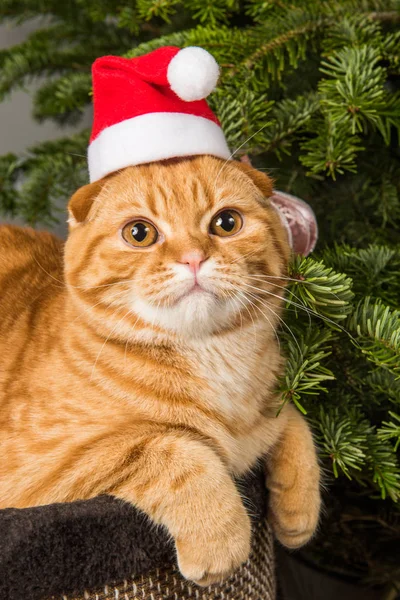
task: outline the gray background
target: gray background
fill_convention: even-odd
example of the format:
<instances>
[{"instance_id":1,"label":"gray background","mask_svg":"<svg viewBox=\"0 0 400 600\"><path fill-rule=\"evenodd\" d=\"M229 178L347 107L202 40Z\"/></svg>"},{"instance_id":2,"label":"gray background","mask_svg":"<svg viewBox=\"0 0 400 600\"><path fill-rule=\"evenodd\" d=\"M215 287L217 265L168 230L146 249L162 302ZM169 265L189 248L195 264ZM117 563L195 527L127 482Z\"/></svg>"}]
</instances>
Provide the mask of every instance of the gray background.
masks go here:
<instances>
[{"instance_id":1,"label":"gray background","mask_svg":"<svg viewBox=\"0 0 400 600\"><path fill-rule=\"evenodd\" d=\"M90 110L84 116L84 120L77 128L67 127L60 128L54 123L47 121L41 124L35 122L32 118L32 93L38 86L39 81L31 81L24 89L13 92L4 102L0 103L0 154L11 152L20 153L25 151L29 146L46 139L56 139L74 131L90 125ZM36 19L14 28L9 23L0 25L0 49L6 48L22 42L33 31L41 25L45 25L45 19ZM54 228L54 232L65 237L66 229L66 215L60 214L60 224ZM19 220L13 221L20 224ZM4 222L5 218L0 219Z\"/></svg>"}]
</instances>

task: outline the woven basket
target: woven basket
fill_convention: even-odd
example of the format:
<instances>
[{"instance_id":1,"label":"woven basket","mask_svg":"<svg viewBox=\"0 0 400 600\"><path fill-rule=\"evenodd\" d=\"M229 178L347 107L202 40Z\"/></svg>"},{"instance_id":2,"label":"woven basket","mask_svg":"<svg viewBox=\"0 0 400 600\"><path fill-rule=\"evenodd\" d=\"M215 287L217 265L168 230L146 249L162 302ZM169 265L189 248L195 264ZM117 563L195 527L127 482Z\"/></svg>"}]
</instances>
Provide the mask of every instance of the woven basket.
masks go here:
<instances>
[{"instance_id":1,"label":"woven basket","mask_svg":"<svg viewBox=\"0 0 400 600\"><path fill-rule=\"evenodd\" d=\"M273 539L268 523L264 520L256 526L253 536L252 550L250 558L238 571L222 584L201 588L185 580L180 574L176 567L167 566L137 577L133 576L129 579L119 583L111 583L101 588L85 591L77 595L52 596L46 600L184 600L188 599L199 600L275 600L276 595L275 580L275 569L273 549Z\"/></svg>"}]
</instances>

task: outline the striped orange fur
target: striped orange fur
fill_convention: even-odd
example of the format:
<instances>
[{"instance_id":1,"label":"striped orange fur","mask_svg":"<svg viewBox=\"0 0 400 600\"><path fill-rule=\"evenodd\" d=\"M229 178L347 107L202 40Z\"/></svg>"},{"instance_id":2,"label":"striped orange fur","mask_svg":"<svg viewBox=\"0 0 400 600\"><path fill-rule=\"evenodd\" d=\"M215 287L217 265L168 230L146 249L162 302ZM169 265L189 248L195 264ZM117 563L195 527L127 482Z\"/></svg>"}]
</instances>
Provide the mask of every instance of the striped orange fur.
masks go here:
<instances>
[{"instance_id":1,"label":"striped orange fur","mask_svg":"<svg viewBox=\"0 0 400 600\"><path fill-rule=\"evenodd\" d=\"M271 192L271 181L264 175L240 163L204 156L127 168L77 192L70 201L70 234L65 245L50 234L11 226L0 227L0 507L23 507L88 498L107 492L132 503L168 529L175 540L179 565L184 576L203 585L223 578L249 556L250 523L232 478L244 473L264 458L270 495L270 518L280 542L292 548L305 543L316 529L319 510L319 471L311 435L303 418L289 405L276 417L279 400L274 389L283 364L275 331L279 321L289 250L284 229L267 199ZM158 229L158 241L149 247L132 247L120 235L125 224L140 218ZM224 208L241 215L243 227L236 235L223 237L210 233L210 221ZM199 256L197 287L185 256Z\"/></svg>"}]
</instances>

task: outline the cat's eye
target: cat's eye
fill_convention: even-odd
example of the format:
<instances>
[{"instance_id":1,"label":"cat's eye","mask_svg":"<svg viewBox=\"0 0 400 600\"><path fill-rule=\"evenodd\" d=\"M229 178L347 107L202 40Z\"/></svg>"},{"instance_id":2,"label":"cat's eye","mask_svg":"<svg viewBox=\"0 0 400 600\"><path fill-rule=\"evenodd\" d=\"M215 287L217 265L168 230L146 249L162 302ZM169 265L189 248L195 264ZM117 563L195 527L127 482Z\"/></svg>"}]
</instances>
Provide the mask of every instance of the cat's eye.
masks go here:
<instances>
[{"instance_id":1,"label":"cat's eye","mask_svg":"<svg viewBox=\"0 0 400 600\"><path fill-rule=\"evenodd\" d=\"M158 231L154 225L144 220L135 220L125 225L122 230L122 237L126 242L135 247L149 247L157 241L158 237Z\"/></svg>"},{"instance_id":2,"label":"cat's eye","mask_svg":"<svg viewBox=\"0 0 400 600\"><path fill-rule=\"evenodd\" d=\"M210 232L215 235L222 237L232 236L233 235L240 231L243 225L243 220L241 216L237 211L229 209L225 209L217 214L212 220L210 224Z\"/></svg>"}]
</instances>

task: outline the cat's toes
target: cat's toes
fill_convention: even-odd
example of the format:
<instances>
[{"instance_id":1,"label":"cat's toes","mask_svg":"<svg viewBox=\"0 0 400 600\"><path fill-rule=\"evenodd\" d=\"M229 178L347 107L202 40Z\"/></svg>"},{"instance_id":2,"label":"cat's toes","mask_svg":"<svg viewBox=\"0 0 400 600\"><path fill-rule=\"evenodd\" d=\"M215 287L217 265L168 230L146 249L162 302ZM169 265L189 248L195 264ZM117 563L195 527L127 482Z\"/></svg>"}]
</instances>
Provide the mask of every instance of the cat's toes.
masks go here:
<instances>
[{"instance_id":1,"label":"cat's toes","mask_svg":"<svg viewBox=\"0 0 400 600\"><path fill-rule=\"evenodd\" d=\"M272 495L270 502L269 521L278 540L285 546L292 549L299 548L308 542L312 537L317 529L319 518L321 501L319 491L315 491L307 494L302 498L296 498L292 495L286 499L284 493L275 499Z\"/></svg>"},{"instance_id":2,"label":"cat's toes","mask_svg":"<svg viewBox=\"0 0 400 600\"><path fill-rule=\"evenodd\" d=\"M179 568L183 576L201 586L206 586L226 579L248 559L250 551L250 542L251 530L250 521L244 510L239 521L232 522L227 531L216 533L210 539L204 538L204 533L196 539L184 540L176 540L176 544Z\"/></svg>"},{"instance_id":3,"label":"cat's toes","mask_svg":"<svg viewBox=\"0 0 400 600\"><path fill-rule=\"evenodd\" d=\"M318 522L318 516L306 514L285 515L282 519L281 515L277 516L273 511L270 511L269 516L269 521L274 531L276 538L285 546L292 549L299 548L308 542L312 537L316 529Z\"/></svg>"}]
</instances>

